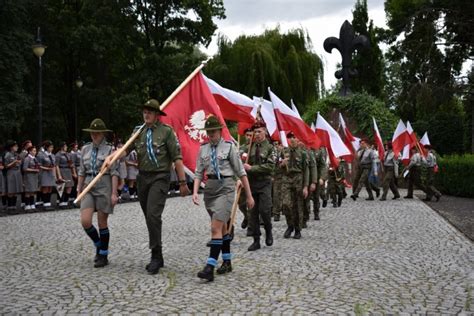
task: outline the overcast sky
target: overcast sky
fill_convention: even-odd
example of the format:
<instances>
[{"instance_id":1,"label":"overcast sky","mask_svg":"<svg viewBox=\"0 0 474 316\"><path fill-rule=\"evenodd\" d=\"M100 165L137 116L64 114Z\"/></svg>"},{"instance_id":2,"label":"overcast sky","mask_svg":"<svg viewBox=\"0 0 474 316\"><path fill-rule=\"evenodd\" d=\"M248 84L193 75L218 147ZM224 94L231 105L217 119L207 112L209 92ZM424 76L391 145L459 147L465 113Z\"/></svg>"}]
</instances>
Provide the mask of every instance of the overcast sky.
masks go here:
<instances>
[{"instance_id":1,"label":"overcast sky","mask_svg":"<svg viewBox=\"0 0 474 316\"><path fill-rule=\"evenodd\" d=\"M217 53L217 34L223 34L232 40L243 34L248 35L258 35L263 33L265 29L273 28L280 24L281 31L285 32L291 29L300 28L307 30L312 41L313 49L322 59L325 65L325 85L328 89L337 82L334 76L337 63L341 61L340 53L335 50L330 54L324 51L323 43L326 38L332 36L339 37L339 31L344 20L352 21L352 11L356 0L224 0L227 18L223 20L215 20L218 29L210 45L203 50L209 55ZM384 0L368 0L368 9L369 19L373 19L375 26L386 27L384 7Z\"/></svg>"}]
</instances>

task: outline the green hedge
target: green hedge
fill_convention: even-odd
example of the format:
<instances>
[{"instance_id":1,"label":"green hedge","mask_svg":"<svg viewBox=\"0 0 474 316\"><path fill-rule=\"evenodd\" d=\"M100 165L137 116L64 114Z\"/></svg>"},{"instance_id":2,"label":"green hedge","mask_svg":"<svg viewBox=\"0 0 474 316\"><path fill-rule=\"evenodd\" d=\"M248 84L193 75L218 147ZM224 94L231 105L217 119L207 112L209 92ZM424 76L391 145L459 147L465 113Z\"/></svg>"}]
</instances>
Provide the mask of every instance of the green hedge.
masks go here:
<instances>
[{"instance_id":1,"label":"green hedge","mask_svg":"<svg viewBox=\"0 0 474 316\"><path fill-rule=\"evenodd\" d=\"M439 171L435 179L437 188L443 193L450 195L474 198L474 154L467 154L461 156L457 155L445 156L438 160Z\"/></svg>"}]
</instances>

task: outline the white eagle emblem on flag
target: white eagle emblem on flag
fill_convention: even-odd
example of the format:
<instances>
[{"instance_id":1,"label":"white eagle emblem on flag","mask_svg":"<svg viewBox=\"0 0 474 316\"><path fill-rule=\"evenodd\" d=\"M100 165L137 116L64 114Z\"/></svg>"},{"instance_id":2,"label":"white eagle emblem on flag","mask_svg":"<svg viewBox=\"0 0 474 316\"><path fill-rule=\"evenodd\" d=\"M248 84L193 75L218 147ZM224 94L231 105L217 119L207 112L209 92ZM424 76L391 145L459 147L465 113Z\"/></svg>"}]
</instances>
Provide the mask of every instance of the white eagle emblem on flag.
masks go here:
<instances>
[{"instance_id":1,"label":"white eagle emblem on flag","mask_svg":"<svg viewBox=\"0 0 474 316\"><path fill-rule=\"evenodd\" d=\"M205 125L206 118L206 114L203 109L198 111L194 112L191 116L189 120L189 125L186 124L184 127L185 130L188 134L190 138L199 142L203 142L207 137L207 134L205 130L201 130Z\"/></svg>"}]
</instances>

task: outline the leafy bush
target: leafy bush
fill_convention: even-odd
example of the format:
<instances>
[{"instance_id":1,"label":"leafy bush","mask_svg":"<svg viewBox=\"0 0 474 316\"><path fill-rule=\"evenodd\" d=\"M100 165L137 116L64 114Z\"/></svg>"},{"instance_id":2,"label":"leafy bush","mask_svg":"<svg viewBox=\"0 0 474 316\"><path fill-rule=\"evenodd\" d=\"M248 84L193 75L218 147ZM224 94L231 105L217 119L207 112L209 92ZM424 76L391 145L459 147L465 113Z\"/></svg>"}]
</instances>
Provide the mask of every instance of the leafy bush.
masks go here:
<instances>
[{"instance_id":1,"label":"leafy bush","mask_svg":"<svg viewBox=\"0 0 474 316\"><path fill-rule=\"evenodd\" d=\"M474 157L473 153L468 155L456 155L446 156L438 160L439 170L435 178L437 188L446 194L464 197L474 197Z\"/></svg>"}]
</instances>

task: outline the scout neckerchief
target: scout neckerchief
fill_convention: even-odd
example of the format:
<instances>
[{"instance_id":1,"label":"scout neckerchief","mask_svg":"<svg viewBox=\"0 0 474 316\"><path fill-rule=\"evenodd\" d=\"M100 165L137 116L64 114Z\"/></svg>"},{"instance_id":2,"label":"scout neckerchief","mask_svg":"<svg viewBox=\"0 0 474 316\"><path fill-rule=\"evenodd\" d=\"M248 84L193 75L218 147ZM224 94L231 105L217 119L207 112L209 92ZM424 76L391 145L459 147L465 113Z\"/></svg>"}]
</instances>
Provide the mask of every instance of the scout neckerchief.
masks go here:
<instances>
[{"instance_id":1,"label":"scout neckerchief","mask_svg":"<svg viewBox=\"0 0 474 316\"><path fill-rule=\"evenodd\" d=\"M211 144L211 163L215 174L219 180L221 179L220 172L217 161L217 145L219 144Z\"/></svg>"},{"instance_id":2,"label":"scout neckerchief","mask_svg":"<svg viewBox=\"0 0 474 316\"><path fill-rule=\"evenodd\" d=\"M91 159L92 173L94 177L97 175L97 162L98 146L97 148L94 144L93 147L93 151L92 149Z\"/></svg>"},{"instance_id":3,"label":"scout neckerchief","mask_svg":"<svg viewBox=\"0 0 474 316\"><path fill-rule=\"evenodd\" d=\"M156 166L158 166L158 162L153 149L152 136L153 132L153 128L150 127L147 129L146 138L147 152L149 160L153 162Z\"/></svg>"}]
</instances>

